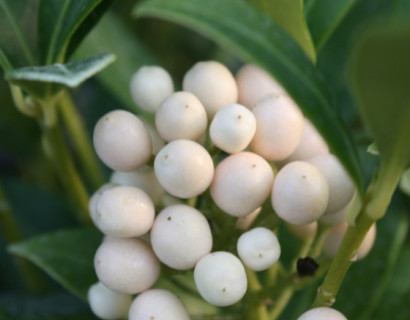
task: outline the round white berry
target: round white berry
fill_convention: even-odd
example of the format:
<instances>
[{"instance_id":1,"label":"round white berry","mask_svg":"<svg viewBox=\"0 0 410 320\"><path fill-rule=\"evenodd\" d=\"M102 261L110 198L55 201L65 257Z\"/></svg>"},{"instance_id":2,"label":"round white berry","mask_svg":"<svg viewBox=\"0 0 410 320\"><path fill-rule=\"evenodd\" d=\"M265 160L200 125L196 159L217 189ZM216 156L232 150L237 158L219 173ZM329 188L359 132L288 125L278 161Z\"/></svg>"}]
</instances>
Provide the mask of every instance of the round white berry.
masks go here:
<instances>
[{"instance_id":1,"label":"round white berry","mask_svg":"<svg viewBox=\"0 0 410 320\"><path fill-rule=\"evenodd\" d=\"M301 315L298 319L299 320L347 320L347 319L343 314L336 310L331 308L325 307L320 307L309 310Z\"/></svg>"},{"instance_id":2,"label":"round white berry","mask_svg":"<svg viewBox=\"0 0 410 320\"><path fill-rule=\"evenodd\" d=\"M273 172L267 161L261 157L251 152L242 152L230 156L221 161L216 168L215 175L210 188L212 198L220 209L230 215L239 217L247 215L260 206L268 197L272 188L273 180Z\"/></svg>"},{"instance_id":3,"label":"round white berry","mask_svg":"<svg viewBox=\"0 0 410 320\"><path fill-rule=\"evenodd\" d=\"M88 301L91 309L94 314L101 319L110 320L122 318L125 318L128 314L132 299L130 295L125 294L114 291L106 287L102 283L98 282L90 287L88 291Z\"/></svg>"},{"instance_id":4,"label":"round white berry","mask_svg":"<svg viewBox=\"0 0 410 320\"><path fill-rule=\"evenodd\" d=\"M253 64L246 64L238 71L236 75L236 79L238 90L238 102L251 109L258 103L261 99L270 94L286 94L285 89L268 73L262 69L258 66Z\"/></svg>"},{"instance_id":5,"label":"round white berry","mask_svg":"<svg viewBox=\"0 0 410 320\"><path fill-rule=\"evenodd\" d=\"M313 157L319 154L325 153L329 153L329 148L326 142L313 125L309 120L305 118L303 132L299 143L295 151L289 156L283 160L284 164L294 161L301 160L303 161Z\"/></svg>"},{"instance_id":6,"label":"round white berry","mask_svg":"<svg viewBox=\"0 0 410 320\"><path fill-rule=\"evenodd\" d=\"M93 218L95 225L106 235L118 237L136 237L144 234L149 231L153 223L155 214L154 204L148 195L141 189L131 186L116 186L104 192L100 197L97 203L97 213Z\"/></svg>"},{"instance_id":7,"label":"round white berry","mask_svg":"<svg viewBox=\"0 0 410 320\"><path fill-rule=\"evenodd\" d=\"M346 231L348 227L348 222L344 222L339 225L334 226L330 231L327 236L324 243L323 248L323 252L328 256L332 258L336 256L339 247L342 241ZM356 254L351 260L358 260L364 258L370 251L373 246L376 236L376 226L374 223L370 228L365 237Z\"/></svg>"},{"instance_id":8,"label":"round white berry","mask_svg":"<svg viewBox=\"0 0 410 320\"><path fill-rule=\"evenodd\" d=\"M297 161L288 164L279 171L274 182L272 193L272 205L278 216L287 222L298 225L308 224L320 218L326 209L329 196L329 189L325 175L313 165L307 162Z\"/></svg>"},{"instance_id":9,"label":"round white berry","mask_svg":"<svg viewBox=\"0 0 410 320\"><path fill-rule=\"evenodd\" d=\"M150 289L138 295L132 303L129 313L129 320L189 320L190 318L186 309L180 300L174 294L167 290L161 289Z\"/></svg>"},{"instance_id":10,"label":"round white berry","mask_svg":"<svg viewBox=\"0 0 410 320\"><path fill-rule=\"evenodd\" d=\"M133 186L141 189L147 193L155 204L159 204L161 201L165 193L164 189L159 182L152 167L148 166L143 166L136 171L128 172L124 172L116 171L112 173L110 180L112 182L120 185L124 185Z\"/></svg>"},{"instance_id":11,"label":"round white berry","mask_svg":"<svg viewBox=\"0 0 410 320\"><path fill-rule=\"evenodd\" d=\"M135 294L146 290L152 286L158 278L160 273L160 263L151 248L142 240L135 238L111 238L107 241L104 241L99 247L94 258L94 264L96 273L99 280L106 286L112 290L129 294Z\"/></svg>"},{"instance_id":12,"label":"round white berry","mask_svg":"<svg viewBox=\"0 0 410 320\"><path fill-rule=\"evenodd\" d=\"M155 119L156 127L159 133L164 140L169 141L180 139L197 140L205 133L207 126L207 116L205 110L199 99L189 92L176 92L164 100L156 111Z\"/></svg>"},{"instance_id":13,"label":"round white berry","mask_svg":"<svg viewBox=\"0 0 410 320\"><path fill-rule=\"evenodd\" d=\"M271 95L262 99L252 110L256 119L257 126L255 135L250 144L251 150L259 154L268 160L275 161L280 161L291 155L296 149L300 141L302 135L304 123L304 118L302 113L292 99L287 95Z\"/></svg>"},{"instance_id":14,"label":"round white berry","mask_svg":"<svg viewBox=\"0 0 410 320\"><path fill-rule=\"evenodd\" d=\"M120 171L132 171L144 165L150 158L152 150L152 145L150 135L141 120L133 114L127 111L121 110L116 110L108 113L98 121L94 129L93 140L95 149L98 156L106 165L112 169Z\"/></svg>"},{"instance_id":15,"label":"round white berry","mask_svg":"<svg viewBox=\"0 0 410 320\"><path fill-rule=\"evenodd\" d=\"M89 202L89 210L90 216L92 220L95 220L97 216L97 204L102 194L106 191L118 185L114 183L107 183L103 185L90 197Z\"/></svg>"},{"instance_id":16,"label":"round white berry","mask_svg":"<svg viewBox=\"0 0 410 320\"><path fill-rule=\"evenodd\" d=\"M238 258L229 252L217 252L211 253L203 257L197 264L194 271L194 280L197 288L202 297L211 304L218 306L229 306L241 300L245 293L247 288L247 279L244 267Z\"/></svg>"},{"instance_id":17,"label":"round white berry","mask_svg":"<svg viewBox=\"0 0 410 320\"><path fill-rule=\"evenodd\" d=\"M318 226L317 221L304 225L296 225L288 223L287 226L291 233L295 235L298 238L302 240L309 239L313 239L316 235Z\"/></svg>"},{"instance_id":18,"label":"round white berry","mask_svg":"<svg viewBox=\"0 0 410 320\"><path fill-rule=\"evenodd\" d=\"M335 213L345 207L353 197L355 189L352 180L338 159L333 154L323 153L307 160L314 165L326 176L329 187L329 202L325 214L330 214Z\"/></svg>"},{"instance_id":19,"label":"round white berry","mask_svg":"<svg viewBox=\"0 0 410 320\"><path fill-rule=\"evenodd\" d=\"M234 78L230 71L221 63L214 61L208 61L206 62L198 62L189 70L188 70L183 79L183 90L193 93L202 103L208 115L208 119L212 119L215 113L224 106L233 103L237 102L238 93L236 83Z\"/></svg>"},{"instance_id":20,"label":"round white berry","mask_svg":"<svg viewBox=\"0 0 410 320\"><path fill-rule=\"evenodd\" d=\"M257 271L266 270L277 262L281 253L281 247L275 234L267 228L259 227L260 228L255 228L242 234L238 240L237 245L237 249L239 256L245 265L252 270Z\"/></svg>"},{"instance_id":21,"label":"round white berry","mask_svg":"<svg viewBox=\"0 0 410 320\"><path fill-rule=\"evenodd\" d=\"M237 104L231 104L226 106L225 106L216 113L210 125L210 138L215 145L222 150L228 153L236 153L244 150L248 146L254 135L256 130L256 121L252 112L244 106Z\"/></svg>"},{"instance_id":22,"label":"round white berry","mask_svg":"<svg viewBox=\"0 0 410 320\"><path fill-rule=\"evenodd\" d=\"M150 124L147 120L143 119L141 121L143 122L150 136L152 144L152 155L156 155L164 146L165 145L165 141L162 139L157 130L154 126Z\"/></svg>"},{"instance_id":23,"label":"round white berry","mask_svg":"<svg viewBox=\"0 0 410 320\"><path fill-rule=\"evenodd\" d=\"M150 113L154 113L163 100L171 94L173 93L174 89L171 77L166 70L158 66L142 66L132 77L130 83L130 89L131 95L135 103L142 109Z\"/></svg>"},{"instance_id":24,"label":"round white berry","mask_svg":"<svg viewBox=\"0 0 410 320\"><path fill-rule=\"evenodd\" d=\"M212 247L212 235L209 224L205 217L196 209L186 205L173 205L162 210L156 218L151 231L151 242L153 249L159 260L173 269L182 270L192 269L200 259L211 251Z\"/></svg>"},{"instance_id":25,"label":"round white berry","mask_svg":"<svg viewBox=\"0 0 410 320\"><path fill-rule=\"evenodd\" d=\"M197 143L189 140L175 140L166 145L156 156L154 164L154 169L157 177L160 183L164 188L168 192L172 195L182 198L188 198L196 196L205 191L211 183L214 172L214 168L212 159L206 149Z\"/></svg>"}]
</instances>

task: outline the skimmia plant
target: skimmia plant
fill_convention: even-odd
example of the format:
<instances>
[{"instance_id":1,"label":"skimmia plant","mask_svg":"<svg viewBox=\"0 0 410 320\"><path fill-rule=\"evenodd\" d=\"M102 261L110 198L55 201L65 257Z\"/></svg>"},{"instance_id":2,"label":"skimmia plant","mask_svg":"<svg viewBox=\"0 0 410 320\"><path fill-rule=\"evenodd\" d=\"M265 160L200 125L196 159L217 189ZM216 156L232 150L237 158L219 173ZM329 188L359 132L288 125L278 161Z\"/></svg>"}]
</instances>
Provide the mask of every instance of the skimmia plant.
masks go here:
<instances>
[{"instance_id":1,"label":"skimmia plant","mask_svg":"<svg viewBox=\"0 0 410 320\"><path fill-rule=\"evenodd\" d=\"M410 180L410 1L356 0L159 0L127 1L97 0L0 0L1 131L0 148L0 218L1 264L0 319L22 320L69 319L261 319L408 319L410 245L408 239Z\"/></svg>"}]
</instances>

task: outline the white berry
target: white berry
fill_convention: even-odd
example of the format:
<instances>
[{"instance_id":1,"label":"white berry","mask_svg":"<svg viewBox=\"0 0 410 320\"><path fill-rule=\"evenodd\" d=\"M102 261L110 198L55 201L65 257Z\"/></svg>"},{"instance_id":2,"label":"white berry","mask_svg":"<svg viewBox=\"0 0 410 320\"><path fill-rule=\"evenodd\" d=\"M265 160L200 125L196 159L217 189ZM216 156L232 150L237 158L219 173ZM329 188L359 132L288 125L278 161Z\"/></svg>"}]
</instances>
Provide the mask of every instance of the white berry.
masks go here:
<instances>
[{"instance_id":1,"label":"white berry","mask_svg":"<svg viewBox=\"0 0 410 320\"><path fill-rule=\"evenodd\" d=\"M309 159L308 161L317 167L326 176L329 187L329 202L326 210L325 215L335 213L345 207L353 197L355 190L354 185L350 177L336 156L332 154L327 153L321 154Z\"/></svg>"},{"instance_id":2,"label":"white berry","mask_svg":"<svg viewBox=\"0 0 410 320\"><path fill-rule=\"evenodd\" d=\"M152 167L148 166L143 166L136 171L128 172L124 172L116 171L112 173L110 180L111 182L116 184L123 185L133 186L141 189L147 193L155 204L159 204L161 201L165 193L164 189L159 182Z\"/></svg>"},{"instance_id":3,"label":"white berry","mask_svg":"<svg viewBox=\"0 0 410 320\"><path fill-rule=\"evenodd\" d=\"M248 229L252 224L255 220L261 211L263 207L259 207L247 215L238 218L238 219L235 226L239 229L244 230Z\"/></svg>"},{"instance_id":4,"label":"white berry","mask_svg":"<svg viewBox=\"0 0 410 320\"><path fill-rule=\"evenodd\" d=\"M163 101L157 110L155 116L156 128L163 139L167 141L171 141L179 139L198 140L205 133L207 126L207 117L206 112L203 106L196 96L189 92L176 92Z\"/></svg>"},{"instance_id":5,"label":"white berry","mask_svg":"<svg viewBox=\"0 0 410 320\"><path fill-rule=\"evenodd\" d=\"M101 319L110 320L124 318L127 316L131 303L132 299L130 295L117 292L110 289L103 285L102 283L98 282L90 287L88 291L88 301L91 309L94 314Z\"/></svg>"},{"instance_id":6,"label":"white berry","mask_svg":"<svg viewBox=\"0 0 410 320\"><path fill-rule=\"evenodd\" d=\"M220 252L211 253L203 257L197 264L194 271L194 278L197 289L203 298L210 303L217 306L229 306L241 300L245 293L247 288L247 279L244 267L238 258L229 252L220 251Z\"/></svg>"},{"instance_id":7,"label":"white berry","mask_svg":"<svg viewBox=\"0 0 410 320\"><path fill-rule=\"evenodd\" d=\"M296 149L300 141L303 132L304 120L303 114L293 100L287 95L270 95L259 101L253 110L257 124L256 133L250 145L251 150L259 154L269 161L280 161L291 155Z\"/></svg>"},{"instance_id":8,"label":"white berry","mask_svg":"<svg viewBox=\"0 0 410 320\"><path fill-rule=\"evenodd\" d=\"M297 161L288 164L279 171L274 182L272 193L272 205L278 216L287 222L298 225L308 224L320 218L326 210L329 196L329 189L325 175L313 165L307 162Z\"/></svg>"},{"instance_id":9,"label":"white berry","mask_svg":"<svg viewBox=\"0 0 410 320\"><path fill-rule=\"evenodd\" d=\"M301 315L298 319L299 320L347 320L347 319L343 314L336 310L331 308L325 307L320 307L309 310Z\"/></svg>"},{"instance_id":10,"label":"white berry","mask_svg":"<svg viewBox=\"0 0 410 320\"><path fill-rule=\"evenodd\" d=\"M98 278L104 285L111 289L122 293L135 294L146 290L152 286L158 278L160 273L160 263L151 248L143 241L136 238L110 238L109 240L102 243L95 254L94 261L95 270Z\"/></svg>"},{"instance_id":11,"label":"white berry","mask_svg":"<svg viewBox=\"0 0 410 320\"><path fill-rule=\"evenodd\" d=\"M197 62L185 75L183 81L183 90L193 93L202 103L208 115L208 119L212 119L215 113L224 106L233 103L237 102L238 93L236 83L234 78L230 71L221 63L214 61L208 61L204 62Z\"/></svg>"},{"instance_id":12,"label":"white berry","mask_svg":"<svg viewBox=\"0 0 410 320\"><path fill-rule=\"evenodd\" d=\"M97 203L97 213L93 219L96 226L106 235L118 237L135 237L140 236L148 232L152 225L154 220L155 212L154 204L148 195L141 189L131 186L116 186L104 192L100 197Z\"/></svg>"},{"instance_id":13,"label":"white berry","mask_svg":"<svg viewBox=\"0 0 410 320\"><path fill-rule=\"evenodd\" d=\"M316 236L318 224L316 220L314 222L304 225L297 225L288 223L287 226L290 232L296 236L298 238L302 240L312 239Z\"/></svg>"},{"instance_id":14,"label":"white berry","mask_svg":"<svg viewBox=\"0 0 410 320\"><path fill-rule=\"evenodd\" d=\"M137 106L150 113L154 113L163 100L171 94L173 93L174 89L172 80L168 72L164 69L158 66L143 66L133 75L130 84L130 91L133 99Z\"/></svg>"},{"instance_id":15,"label":"white berry","mask_svg":"<svg viewBox=\"0 0 410 320\"><path fill-rule=\"evenodd\" d=\"M159 134L156 128L152 125L147 120L143 119L141 121L143 122L150 136L152 144L152 155L156 155L164 146L165 145L165 141L163 139Z\"/></svg>"},{"instance_id":16,"label":"white berry","mask_svg":"<svg viewBox=\"0 0 410 320\"><path fill-rule=\"evenodd\" d=\"M273 180L273 172L267 161L258 155L250 152L242 152L230 156L221 161L216 168L215 175L210 188L212 199L216 202L217 206L230 215L238 217L245 216L263 204L268 197L272 188Z\"/></svg>"},{"instance_id":17,"label":"white berry","mask_svg":"<svg viewBox=\"0 0 410 320\"><path fill-rule=\"evenodd\" d=\"M120 171L132 171L144 165L150 158L152 150L152 145L150 135L141 120L133 114L127 111L121 110L116 110L108 113L101 118L97 123L94 129L93 140L95 149L98 156L106 165L112 169Z\"/></svg>"},{"instance_id":18,"label":"white berry","mask_svg":"<svg viewBox=\"0 0 410 320\"><path fill-rule=\"evenodd\" d=\"M118 185L114 183L107 183L103 185L90 197L89 202L89 210L90 216L92 220L95 220L97 216L97 204L102 194L106 191Z\"/></svg>"},{"instance_id":19,"label":"white berry","mask_svg":"<svg viewBox=\"0 0 410 320\"><path fill-rule=\"evenodd\" d=\"M212 181L214 170L212 159L206 149L197 143L189 140L175 140L166 145L156 156L154 164L154 169L157 177L160 183L164 188L168 192L172 195L182 198L188 198L196 196L205 191Z\"/></svg>"},{"instance_id":20,"label":"white berry","mask_svg":"<svg viewBox=\"0 0 410 320\"><path fill-rule=\"evenodd\" d=\"M186 309L180 300L174 294L167 290L159 289L150 289L138 295L132 303L129 313L129 320L189 320L190 318Z\"/></svg>"},{"instance_id":21,"label":"white berry","mask_svg":"<svg viewBox=\"0 0 410 320\"><path fill-rule=\"evenodd\" d=\"M261 99L270 94L285 94L286 92L284 88L268 73L262 69L258 66L253 64L246 64L237 72L236 76L236 80L238 88L238 102L251 109L258 103Z\"/></svg>"},{"instance_id":22,"label":"white berry","mask_svg":"<svg viewBox=\"0 0 410 320\"><path fill-rule=\"evenodd\" d=\"M259 227L260 228L255 228L242 234L238 240L237 245L237 249L239 256L245 265L252 270L257 271L266 270L277 262L281 253L281 247L275 234L267 228Z\"/></svg>"},{"instance_id":23,"label":"white berry","mask_svg":"<svg viewBox=\"0 0 410 320\"><path fill-rule=\"evenodd\" d=\"M226 106L225 106L217 112L210 125L210 138L215 145L222 150L228 153L236 153L244 150L248 146L254 135L256 130L256 121L252 112L244 106L237 104L231 104Z\"/></svg>"},{"instance_id":24,"label":"white berry","mask_svg":"<svg viewBox=\"0 0 410 320\"><path fill-rule=\"evenodd\" d=\"M173 205L162 210L156 218L151 233L151 242L153 249L159 260L173 269L182 270L192 269L200 259L211 251L212 247L212 233L208 222L204 216L196 209L186 205Z\"/></svg>"}]
</instances>

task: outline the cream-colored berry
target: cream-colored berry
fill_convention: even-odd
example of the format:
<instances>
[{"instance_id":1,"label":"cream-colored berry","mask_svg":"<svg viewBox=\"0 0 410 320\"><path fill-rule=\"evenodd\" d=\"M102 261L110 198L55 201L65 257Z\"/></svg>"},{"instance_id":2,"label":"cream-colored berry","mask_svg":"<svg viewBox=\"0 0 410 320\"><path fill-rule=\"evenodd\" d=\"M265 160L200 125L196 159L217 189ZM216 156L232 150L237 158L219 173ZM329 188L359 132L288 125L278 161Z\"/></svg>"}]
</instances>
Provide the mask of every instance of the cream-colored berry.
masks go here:
<instances>
[{"instance_id":1,"label":"cream-colored berry","mask_svg":"<svg viewBox=\"0 0 410 320\"><path fill-rule=\"evenodd\" d=\"M199 140L206 130L207 126L207 117L206 112L203 106L196 96L189 92L176 92L164 100L156 111L155 120L157 129L162 138L167 141L171 141L180 139Z\"/></svg>"},{"instance_id":2,"label":"cream-colored berry","mask_svg":"<svg viewBox=\"0 0 410 320\"><path fill-rule=\"evenodd\" d=\"M182 198L190 198L198 195L205 191L211 183L214 173L214 168L212 159L206 149L194 141L186 140L175 140L166 145L156 156L154 164L154 169L157 177L160 183L164 188L168 192L172 195Z\"/></svg>"},{"instance_id":3,"label":"cream-colored berry","mask_svg":"<svg viewBox=\"0 0 410 320\"><path fill-rule=\"evenodd\" d=\"M186 205L173 205L162 210L156 218L151 233L151 243L154 251L159 260L173 269L182 270L193 268L200 259L211 251L212 247L212 233L208 222L201 212L196 209Z\"/></svg>"},{"instance_id":4,"label":"cream-colored berry","mask_svg":"<svg viewBox=\"0 0 410 320\"><path fill-rule=\"evenodd\" d=\"M302 240L313 239L316 235L318 226L317 221L304 225L297 225L288 223L287 226L291 233L295 235L298 238Z\"/></svg>"},{"instance_id":5,"label":"cream-colored berry","mask_svg":"<svg viewBox=\"0 0 410 320\"><path fill-rule=\"evenodd\" d=\"M118 185L114 183L107 183L103 185L90 197L89 204L89 210L90 216L92 220L95 220L97 216L97 205L98 201L103 193L108 190Z\"/></svg>"},{"instance_id":6,"label":"cream-colored berry","mask_svg":"<svg viewBox=\"0 0 410 320\"><path fill-rule=\"evenodd\" d=\"M161 289L150 289L138 295L132 303L129 313L129 320L189 320L190 318L188 313L185 307L179 299L174 294L167 290Z\"/></svg>"},{"instance_id":7,"label":"cream-colored berry","mask_svg":"<svg viewBox=\"0 0 410 320\"><path fill-rule=\"evenodd\" d=\"M234 78L230 71L222 64L216 61L208 61L204 62L197 62L185 75L183 81L183 90L193 93L202 103L207 113L208 119L212 119L215 113L224 106L233 103L237 103L238 93L236 83Z\"/></svg>"},{"instance_id":8,"label":"cream-colored berry","mask_svg":"<svg viewBox=\"0 0 410 320\"><path fill-rule=\"evenodd\" d=\"M331 308L325 307L320 307L309 310L301 315L298 319L299 320L347 320L347 319L343 314L336 310Z\"/></svg>"},{"instance_id":9,"label":"cream-colored berry","mask_svg":"<svg viewBox=\"0 0 410 320\"><path fill-rule=\"evenodd\" d=\"M230 156L221 161L216 168L215 175L210 188L212 198L220 209L232 216L241 217L250 213L262 205L269 195L272 188L273 180L273 172L268 162L258 155L250 152L242 152Z\"/></svg>"},{"instance_id":10,"label":"cream-colored berry","mask_svg":"<svg viewBox=\"0 0 410 320\"><path fill-rule=\"evenodd\" d=\"M149 166L144 166L135 171L129 172L124 172L116 171L112 173L110 180L111 182L116 184L123 185L133 186L141 189L147 193L155 204L159 204L162 200L165 193L164 189L159 182L156 176L153 168Z\"/></svg>"},{"instance_id":11,"label":"cream-colored berry","mask_svg":"<svg viewBox=\"0 0 410 320\"><path fill-rule=\"evenodd\" d=\"M150 136L146 128L140 119L130 112L122 110L116 110L108 113L101 118L97 123L94 129L93 138L94 147L98 156L106 165L112 169L120 171L131 171L143 166L150 158L152 151L152 145Z\"/></svg>"},{"instance_id":12,"label":"cream-colored berry","mask_svg":"<svg viewBox=\"0 0 410 320\"><path fill-rule=\"evenodd\" d=\"M215 145L222 150L228 153L236 153L244 150L248 146L254 135L256 130L256 121L252 112L244 106L237 104L231 104L226 106L225 106L217 112L210 125L210 138Z\"/></svg>"},{"instance_id":13,"label":"cream-colored berry","mask_svg":"<svg viewBox=\"0 0 410 320\"><path fill-rule=\"evenodd\" d=\"M147 194L141 189L131 186L116 186L104 192L100 197L97 203L97 212L93 220L96 226L106 235L118 237L135 237L140 236L148 232L154 222L155 210L153 202Z\"/></svg>"},{"instance_id":14,"label":"cream-colored berry","mask_svg":"<svg viewBox=\"0 0 410 320\"><path fill-rule=\"evenodd\" d=\"M252 109L257 123L256 132L250 144L250 149L254 152L262 156L266 159L272 161L280 161L291 155L296 149L302 136L304 123L304 119L302 113L292 99L287 95L271 95L264 98Z\"/></svg>"},{"instance_id":15,"label":"cream-colored berry","mask_svg":"<svg viewBox=\"0 0 410 320\"><path fill-rule=\"evenodd\" d=\"M132 299L130 295L117 292L110 289L103 285L102 283L98 282L90 287L88 291L88 301L91 309L94 314L98 317L105 320L111 320L125 318L128 314Z\"/></svg>"},{"instance_id":16,"label":"cream-colored berry","mask_svg":"<svg viewBox=\"0 0 410 320\"><path fill-rule=\"evenodd\" d=\"M355 190L354 185L350 177L335 155L328 153L323 153L307 160L318 168L326 176L329 187L329 201L328 206L325 212L325 215L335 213L345 207L353 197Z\"/></svg>"},{"instance_id":17,"label":"cream-colored berry","mask_svg":"<svg viewBox=\"0 0 410 320\"><path fill-rule=\"evenodd\" d=\"M147 120L143 119L142 120L150 136L152 144L152 155L156 155L164 146L165 145L165 141L162 139L157 130L154 126L150 124Z\"/></svg>"},{"instance_id":18,"label":"cream-colored berry","mask_svg":"<svg viewBox=\"0 0 410 320\"><path fill-rule=\"evenodd\" d=\"M218 306L228 306L240 301L246 292L247 286L247 280L245 268L237 257L228 252L219 251L204 256L197 264L194 271L194 280L197 288L202 297L211 304Z\"/></svg>"},{"instance_id":19,"label":"cream-colored berry","mask_svg":"<svg viewBox=\"0 0 410 320\"><path fill-rule=\"evenodd\" d=\"M270 94L286 94L285 89L268 73L264 70L258 66L253 64L246 64L238 71L236 75L236 79L238 90L238 102L243 105L250 109L252 109L261 99Z\"/></svg>"},{"instance_id":20,"label":"cream-colored berry","mask_svg":"<svg viewBox=\"0 0 410 320\"><path fill-rule=\"evenodd\" d=\"M289 223L297 225L302 225L311 223L321 217L325 211L327 206L329 195L329 189L325 175L313 165L307 162L297 161L288 164L279 171L274 182L272 193L272 206L279 217Z\"/></svg>"},{"instance_id":21,"label":"cream-colored berry","mask_svg":"<svg viewBox=\"0 0 410 320\"><path fill-rule=\"evenodd\" d=\"M132 77L130 83L130 91L133 99L137 106L150 113L154 113L158 107L166 97L173 93L174 89L171 77L166 70L158 66L142 66Z\"/></svg>"},{"instance_id":22,"label":"cream-colored berry","mask_svg":"<svg viewBox=\"0 0 410 320\"><path fill-rule=\"evenodd\" d=\"M253 211L245 216L239 217L236 223L236 228L243 230L245 230L249 228L255 220L261 211L263 207L259 207Z\"/></svg>"},{"instance_id":23,"label":"cream-colored berry","mask_svg":"<svg viewBox=\"0 0 410 320\"><path fill-rule=\"evenodd\" d=\"M94 258L94 264L96 273L99 280L107 287L112 290L117 291L122 293L133 294L139 293L148 289L155 283L159 276L160 272L160 263L151 248L142 240L135 238L112 238L103 242L99 247Z\"/></svg>"},{"instance_id":24,"label":"cream-colored berry","mask_svg":"<svg viewBox=\"0 0 410 320\"><path fill-rule=\"evenodd\" d=\"M277 262L281 253L281 247L275 234L270 230L263 227L255 228L242 234L238 240L237 247L238 254L245 265L252 270L257 271L266 270Z\"/></svg>"}]
</instances>

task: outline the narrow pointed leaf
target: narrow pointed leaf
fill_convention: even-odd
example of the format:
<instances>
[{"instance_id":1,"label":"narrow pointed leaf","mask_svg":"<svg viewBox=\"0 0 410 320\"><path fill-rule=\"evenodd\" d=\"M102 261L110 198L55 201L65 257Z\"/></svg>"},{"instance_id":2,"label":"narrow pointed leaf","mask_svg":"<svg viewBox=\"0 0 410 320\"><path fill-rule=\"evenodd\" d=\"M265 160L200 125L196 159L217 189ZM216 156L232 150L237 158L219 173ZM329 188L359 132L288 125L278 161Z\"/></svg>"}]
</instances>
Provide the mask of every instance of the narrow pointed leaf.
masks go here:
<instances>
[{"instance_id":1,"label":"narrow pointed leaf","mask_svg":"<svg viewBox=\"0 0 410 320\"><path fill-rule=\"evenodd\" d=\"M72 88L77 86L97 73L102 70L110 64L115 61L116 57L112 54L102 54L84 60L62 64L56 64L45 66L23 67L24 68L14 69L6 73L6 79L12 83L21 87L31 94L40 98L44 97L48 94L54 94L63 88L68 87Z\"/></svg>"},{"instance_id":2,"label":"narrow pointed leaf","mask_svg":"<svg viewBox=\"0 0 410 320\"><path fill-rule=\"evenodd\" d=\"M93 264L93 258L102 238L101 233L94 229L86 228L78 229L64 230L39 236L26 241L9 246L8 251L20 257L27 259L47 273L55 280L75 295L82 299L86 300L88 288L97 281Z\"/></svg>"},{"instance_id":3,"label":"narrow pointed leaf","mask_svg":"<svg viewBox=\"0 0 410 320\"><path fill-rule=\"evenodd\" d=\"M336 154L345 166L361 191L362 180L356 152L349 135L342 121L336 113L321 77L315 69L312 63L291 37L275 24L269 17L245 2L240 0L152 0L142 2L137 5L134 12L135 16L150 16L169 20L190 27L207 36L231 50L247 61L257 63L273 75L286 89L298 104L304 113L315 125L330 145L332 152Z\"/></svg>"},{"instance_id":4,"label":"narrow pointed leaf","mask_svg":"<svg viewBox=\"0 0 410 320\"><path fill-rule=\"evenodd\" d=\"M309 0L306 6L306 13L305 13L307 22L316 50L319 51L338 26L352 6L358 1L356 0Z\"/></svg>"}]
</instances>

